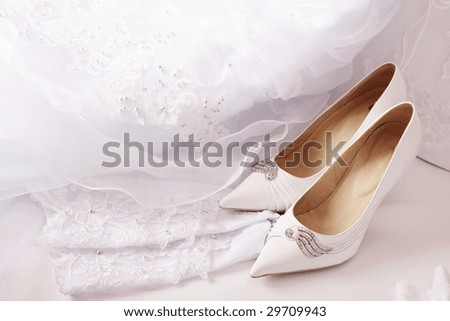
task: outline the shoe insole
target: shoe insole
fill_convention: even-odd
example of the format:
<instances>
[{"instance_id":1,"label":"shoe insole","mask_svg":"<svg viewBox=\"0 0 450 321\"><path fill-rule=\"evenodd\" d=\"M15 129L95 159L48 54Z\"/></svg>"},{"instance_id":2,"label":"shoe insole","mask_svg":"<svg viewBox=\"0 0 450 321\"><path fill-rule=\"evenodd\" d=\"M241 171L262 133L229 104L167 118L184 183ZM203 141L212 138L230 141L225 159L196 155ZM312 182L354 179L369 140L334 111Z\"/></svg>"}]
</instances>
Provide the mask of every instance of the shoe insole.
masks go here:
<instances>
[{"instance_id":1,"label":"shoe insole","mask_svg":"<svg viewBox=\"0 0 450 321\"><path fill-rule=\"evenodd\" d=\"M392 157L394 151L404 131L405 125L398 122L388 122L380 126L373 131L356 154L347 169L338 175L342 175L337 185L327 198L321 202L317 207L304 213L296 214L296 218L304 225L312 230L322 234L331 235L337 234L343 232L357 221L368 205ZM340 166L337 162L332 166ZM332 180L337 178L333 176Z\"/></svg>"},{"instance_id":2,"label":"shoe insole","mask_svg":"<svg viewBox=\"0 0 450 321\"><path fill-rule=\"evenodd\" d=\"M297 177L308 177L314 175L324 168L331 159L332 155L327 155L327 150L331 151L341 142L346 142L351 139L369 113L371 108L383 93L386 87L378 87L366 92L343 105L326 120L308 137L300 144L294 144L289 149L288 153L282 157L278 156L276 159L278 165L291 174ZM332 146L326 147L326 132L331 132ZM309 142L313 142L316 147L305 148Z\"/></svg>"}]
</instances>

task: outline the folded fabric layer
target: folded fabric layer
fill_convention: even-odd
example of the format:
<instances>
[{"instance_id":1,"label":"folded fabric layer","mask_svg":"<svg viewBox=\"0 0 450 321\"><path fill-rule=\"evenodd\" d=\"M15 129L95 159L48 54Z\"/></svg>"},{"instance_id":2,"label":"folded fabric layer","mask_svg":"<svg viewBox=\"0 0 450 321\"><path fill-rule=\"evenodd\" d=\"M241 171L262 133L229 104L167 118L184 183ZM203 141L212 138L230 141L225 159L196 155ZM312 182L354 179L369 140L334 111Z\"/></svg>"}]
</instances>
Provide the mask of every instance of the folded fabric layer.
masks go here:
<instances>
[{"instance_id":1,"label":"folded fabric layer","mask_svg":"<svg viewBox=\"0 0 450 321\"><path fill-rule=\"evenodd\" d=\"M266 220L231 232L200 236L191 241L181 241L172 243L163 249L149 246L101 249L83 249L51 248L49 252L55 263L56 278L62 293L71 294L97 292L120 288L122 290L132 288L150 288L161 285L177 283L181 280L197 276L206 278L209 272L215 271L241 261L255 258L264 244L265 237L270 227L270 222Z\"/></svg>"},{"instance_id":2,"label":"folded fabric layer","mask_svg":"<svg viewBox=\"0 0 450 321\"><path fill-rule=\"evenodd\" d=\"M115 288L132 288L176 283L183 279L199 276L205 279L208 273L241 261L253 258L258 254L264 243L265 237L271 225L270 221L276 219L279 215L268 211L257 213L241 213L220 209L217 204L224 193L215 194L204 200L176 207L150 209L138 203L126 194L115 191L91 190L73 184L62 188L33 194L33 199L40 202L46 213L46 222L38 239L48 250L56 266L56 279L62 293L71 294L102 291Z\"/></svg>"},{"instance_id":3,"label":"folded fabric layer","mask_svg":"<svg viewBox=\"0 0 450 321\"><path fill-rule=\"evenodd\" d=\"M46 211L46 223L39 238L46 247L87 248L106 248L156 245L162 249L166 247L168 243L181 240L192 244L195 237L213 234L219 234L233 231L270 219L276 218L277 214L267 211L260 213L243 213L220 209L218 203L223 193L215 194L204 200L176 207L160 208L147 208L137 203L127 195L116 191L92 191L73 184L67 187L40 193L33 194L34 199L40 201Z\"/></svg>"}]
</instances>

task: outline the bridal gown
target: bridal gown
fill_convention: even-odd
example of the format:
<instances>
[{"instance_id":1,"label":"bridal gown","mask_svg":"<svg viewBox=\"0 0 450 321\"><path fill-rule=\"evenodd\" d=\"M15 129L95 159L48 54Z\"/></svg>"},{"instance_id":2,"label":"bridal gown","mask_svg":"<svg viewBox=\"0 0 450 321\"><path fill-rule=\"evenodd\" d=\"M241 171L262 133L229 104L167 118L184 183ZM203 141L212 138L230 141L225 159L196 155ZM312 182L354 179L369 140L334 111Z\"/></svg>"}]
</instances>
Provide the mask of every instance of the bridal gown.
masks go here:
<instances>
[{"instance_id":1,"label":"bridal gown","mask_svg":"<svg viewBox=\"0 0 450 321\"><path fill-rule=\"evenodd\" d=\"M68 294L102 291L118 288L151 287L173 283L195 276L206 278L208 273L255 257L261 249L270 224L278 215L267 211L259 213L240 213L219 209L218 201L247 171L240 164L244 156L234 152L230 162L214 167L204 165L201 150L196 150L194 156L200 165L180 167L170 156L166 167L140 166L136 148L130 154L130 166L105 167L101 163L109 160L102 146L112 142L123 146L125 134L146 147L146 156L164 160L163 142L171 142L176 134L186 141L193 132L201 147L212 141L226 147L229 143L260 142L265 134L272 133L272 140L279 143L293 138L326 104L330 90L350 79L353 74L352 62L365 45L378 34L397 13L401 1L350 0L216 1L89 1L1 0L0 5L0 198L4 203L27 194L45 210L45 222L36 240L48 250L55 265L56 279L61 292ZM182 151L180 158L187 162L189 155ZM13 264L4 258L0 265ZM11 252L21 250L19 243Z\"/></svg>"}]
</instances>

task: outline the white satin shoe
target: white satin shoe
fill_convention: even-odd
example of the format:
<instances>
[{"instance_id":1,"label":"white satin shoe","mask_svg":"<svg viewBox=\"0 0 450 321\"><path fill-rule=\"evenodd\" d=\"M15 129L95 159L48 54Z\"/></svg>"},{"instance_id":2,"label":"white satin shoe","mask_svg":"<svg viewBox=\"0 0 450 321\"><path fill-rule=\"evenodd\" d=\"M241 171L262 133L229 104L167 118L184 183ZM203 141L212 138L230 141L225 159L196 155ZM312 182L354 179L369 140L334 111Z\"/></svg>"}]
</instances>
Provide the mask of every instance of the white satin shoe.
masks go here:
<instances>
[{"instance_id":1,"label":"white satin shoe","mask_svg":"<svg viewBox=\"0 0 450 321\"><path fill-rule=\"evenodd\" d=\"M387 63L374 70L314 121L297 139L276 156L274 160L259 162L252 167L252 173L232 192L223 198L219 205L223 208L253 211L270 210L276 212L283 212L293 204L324 172L331 160L327 160L326 148L312 148L311 143L326 147L326 132L332 132L333 149L342 150L351 143L352 138L357 137L359 132L364 132L373 121L390 107L406 99L406 91L403 79L396 66L391 63ZM321 161L320 165L312 165L305 161L297 162L295 157L307 155L308 159ZM339 146L339 142L345 142L347 144ZM309 148L308 153L300 152Z\"/></svg>"},{"instance_id":2,"label":"white satin shoe","mask_svg":"<svg viewBox=\"0 0 450 321\"><path fill-rule=\"evenodd\" d=\"M357 251L362 241L369 223L377 207L417 154L421 143L421 132L420 123L413 105L409 103L402 103L387 111L340 156L348 166L342 166L336 161L332 164L320 179L282 216L275 222L263 248L250 272L251 277L316 269L337 265L351 258Z\"/></svg>"}]
</instances>

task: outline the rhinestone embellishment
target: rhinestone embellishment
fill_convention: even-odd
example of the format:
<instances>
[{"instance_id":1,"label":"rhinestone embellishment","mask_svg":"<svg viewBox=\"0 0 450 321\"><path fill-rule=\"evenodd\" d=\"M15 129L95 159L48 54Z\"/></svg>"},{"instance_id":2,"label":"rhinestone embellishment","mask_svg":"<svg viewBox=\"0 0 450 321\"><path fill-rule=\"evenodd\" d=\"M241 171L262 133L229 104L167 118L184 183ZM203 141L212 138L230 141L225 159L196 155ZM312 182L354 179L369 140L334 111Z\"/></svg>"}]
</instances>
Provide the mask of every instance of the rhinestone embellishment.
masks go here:
<instances>
[{"instance_id":1,"label":"rhinestone embellishment","mask_svg":"<svg viewBox=\"0 0 450 321\"><path fill-rule=\"evenodd\" d=\"M302 229L295 227L286 229L285 234L287 238L295 240L298 246L304 255L308 257L313 258L321 256L329 253L333 249L330 247L324 246L317 242L315 236L312 232Z\"/></svg>"},{"instance_id":2,"label":"rhinestone embellishment","mask_svg":"<svg viewBox=\"0 0 450 321\"><path fill-rule=\"evenodd\" d=\"M278 166L277 165L274 161L268 160L263 160L256 163L252 166L252 171L255 172L263 173L264 174L266 179L268 180L272 180L276 178L278 170Z\"/></svg>"}]
</instances>

